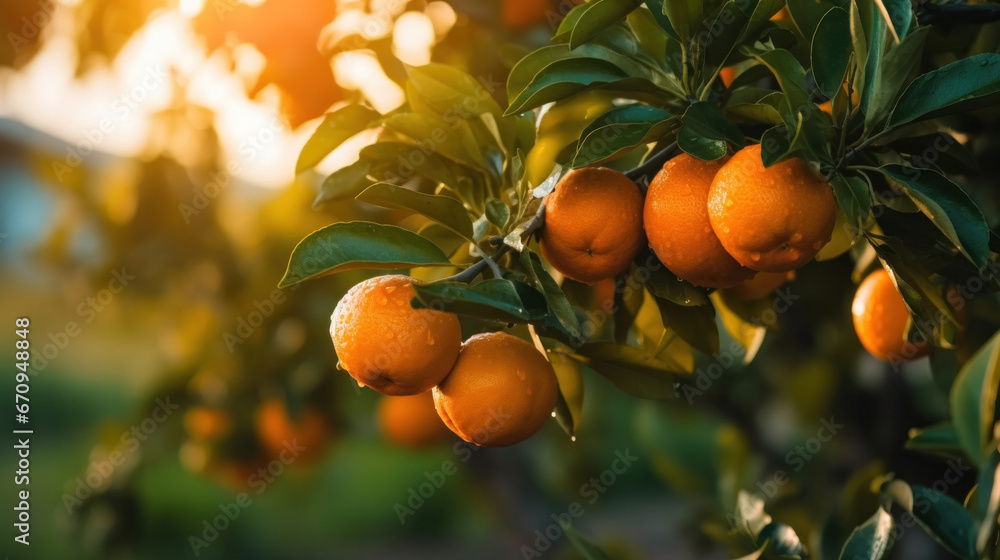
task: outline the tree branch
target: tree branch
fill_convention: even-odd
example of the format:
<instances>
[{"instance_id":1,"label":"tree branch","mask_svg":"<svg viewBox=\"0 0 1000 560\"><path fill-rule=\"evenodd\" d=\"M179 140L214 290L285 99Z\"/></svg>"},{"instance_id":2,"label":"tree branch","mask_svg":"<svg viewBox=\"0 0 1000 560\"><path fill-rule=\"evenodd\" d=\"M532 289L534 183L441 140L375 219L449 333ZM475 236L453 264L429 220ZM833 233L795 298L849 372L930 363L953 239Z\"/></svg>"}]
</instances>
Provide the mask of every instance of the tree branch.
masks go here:
<instances>
[{"instance_id":1,"label":"tree branch","mask_svg":"<svg viewBox=\"0 0 1000 560\"><path fill-rule=\"evenodd\" d=\"M501 257L512 249L511 245L504 244L491 256L481 259L463 271L453 276L444 279L441 281L449 281L469 283L489 267L491 262L495 265L495 261ZM536 212L528 221L523 224L522 239L531 235L544 225L545 209L545 202L543 200Z\"/></svg>"}]
</instances>

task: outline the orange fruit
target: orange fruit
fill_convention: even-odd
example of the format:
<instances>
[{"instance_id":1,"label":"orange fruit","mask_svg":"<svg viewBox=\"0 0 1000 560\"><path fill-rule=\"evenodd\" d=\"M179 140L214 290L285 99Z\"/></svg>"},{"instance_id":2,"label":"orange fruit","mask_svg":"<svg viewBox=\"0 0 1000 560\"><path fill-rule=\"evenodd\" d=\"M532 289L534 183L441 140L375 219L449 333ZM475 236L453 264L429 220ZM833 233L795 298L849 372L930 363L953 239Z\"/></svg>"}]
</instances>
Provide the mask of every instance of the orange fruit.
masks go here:
<instances>
[{"instance_id":1,"label":"orange fruit","mask_svg":"<svg viewBox=\"0 0 1000 560\"><path fill-rule=\"evenodd\" d=\"M732 83L735 78L736 74L735 68L731 66L722 68L719 72L719 77L723 84L728 88Z\"/></svg>"},{"instance_id":2,"label":"orange fruit","mask_svg":"<svg viewBox=\"0 0 1000 560\"><path fill-rule=\"evenodd\" d=\"M711 225L725 250L743 266L762 272L786 272L799 267L812 259L831 238L836 216L836 204L831 186L815 175L804 161L798 158L790 158L766 168L761 160L761 145L751 145L740 150L720 169L713 180L708 199L708 209Z\"/></svg>"},{"instance_id":3,"label":"orange fruit","mask_svg":"<svg viewBox=\"0 0 1000 560\"><path fill-rule=\"evenodd\" d=\"M433 397L430 391L416 395L408 396L387 396L382 398L379 404L377 413L379 426L386 439L400 446L415 449L427 448L443 440L450 433L436 412Z\"/></svg>"},{"instance_id":4,"label":"orange fruit","mask_svg":"<svg viewBox=\"0 0 1000 560\"><path fill-rule=\"evenodd\" d=\"M257 410L255 416L255 426L259 440L263 448L272 456L277 456L287 449L297 446L305 449L298 452L300 456L309 457L318 456L325 446L329 438L329 427L323 414L315 408L304 408L296 418L291 417L283 400L275 398L264 401Z\"/></svg>"},{"instance_id":5,"label":"orange fruit","mask_svg":"<svg viewBox=\"0 0 1000 560\"><path fill-rule=\"evenodd\" d=\"M642 223L643 198L638 186L621 172L597 166L572 170L561 179L546 200L545 224L541 232L540 246L543 254L550 264L568 278L589 284L613 277L627 268L644 241Z\"/></svg>"},{"instance_id":6,"label":"orange fruit","mask_svg":"<svg viewBox=\"0 0 1000 560\"><path fill-rule=\"evenodd\" d=\"M433 390L434 403L439 415L447 427L464 440L481 446L502 447L523 441L538 431L551 416L557 397L557 380L552 366L534 346L514 336L504 333L485 333L475 335L465 342L453 369L446 379Z\"/></svg>"},{"instance_id":7,"label":"orange fruit","mask_svg":"<svg viewBox=\"0 0 1000 560\"><path fill-rule=\"evenodd\" d=\"M354 286L339 302L331 318L331 336L339 361L338 367L345 369L359 384L388 395L411 395L424 392L436 385L446 376L457 358L461 343L461 331L459 321L454 314L428 309L413 309L410 302L415 295L413 278L400 275L386 275L367 280Z\"/></svg>"},{"instance_id":8,"label":"orange fruit","mask_svg":"<svg viewBox=\"0 0 1000 560\"><path fill-rule=\"evenodd\" d=\"M206 406L194 406L186 411L183 418L185 429L192 440L202 442L218 440L230 433L232 427L228 413L222 409Z\"/></svg>"},{"instance_id":9,"label":"orange fruit","mask_svg":"<svg viewBox=\"0 0 1000 560\"><path fill-rule=\"evenodd\" d=\"M853 321L858 338L867 351L878 359L889 362L909 362L928 355L932 347L927 342L911 343L905 339L905 327L910 316L902 297L896 288L888 272L884 269L879 269L865 278L859 286L852 304Z\"/></svg>"},{"instance_id":10,"label":"orange fruit","mask_svg":"<svg viewBox=\"0 0 1000 560\"><path fill-rule=\"evenodd\" d=\"M787 272L763 272L759 273L754 277L744 281L731 288L730 292L738 299L745 301L759 300L767 296L788 281L794 280L795 276L794 270Z\"/></svg>"},{"instance_id":11,"label":"orange fruit","mask_svg":"<svg viewBox=\"0 0 1000 560\"><path fill-rule=\"evenodd\" d=\"M740 265L723 247L710 224L707 201L713 178L726 160L707 162L683 153L666 162L651 182L646 195L643 217L645 231L651 248L663 264L675 275L698 286L717 288L731 287L753 276L756 272Z\"/></svg>"}]
</instances>

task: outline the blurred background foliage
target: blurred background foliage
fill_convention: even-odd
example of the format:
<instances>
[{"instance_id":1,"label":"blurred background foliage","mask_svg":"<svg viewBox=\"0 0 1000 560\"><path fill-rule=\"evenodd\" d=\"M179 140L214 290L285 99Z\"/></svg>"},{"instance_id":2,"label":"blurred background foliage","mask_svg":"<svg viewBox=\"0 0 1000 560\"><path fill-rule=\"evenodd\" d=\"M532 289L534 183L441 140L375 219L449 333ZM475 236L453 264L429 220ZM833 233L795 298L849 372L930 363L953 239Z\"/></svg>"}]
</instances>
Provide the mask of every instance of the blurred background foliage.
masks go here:
<instances>
[{"instance_id":1,"label":"blurred background foliage","mask_svg":"<svg viewBox=\"0 0 1000 560\"><path fill-rule=\"evenodd\" d=\"M370 138L353 139L320 167L294 180L295 157L325 111L361 99L384 114L404 103L405 66L442 62L503 84L509 66L530 49L545 44L573 2L494 1L154 0L4 0L0 10L0 286L3 317L30 316L32 336L32 557L51 558L179 558L192 554L191 540L245 491L253 502L198 554L202 557L519 558L573 501L585 506L577 525L615 558L727 558L727 548L709 537L726 532L739 487L768 494L768 513L792 527L815 552L829 526L852 528L865 520L875 499L869 483L885 472L929 487L951 467L944 461L903 448L910 430L948 418L947 394L937 387L926 360L896 370L864 354L850 327L853 264L847 256L802 268L788 290L797 296L751 365L731 367L690 403L683 398L665 404L636 401L597 375L584 375L586 397L575 442L552 421L539 436L514 448L470 450L452 437L421 451L405 449L383 438L377 423L378 395L335 373L335 357L326 332L335 303L366 272L349 272L273 294L296 241L332 221L386 217L391 211L356 204L311 207L320 178L352 158ZM996 115L986 114L958 122L986 178L997 165ZM261 489L247 478L275 457L274 432L312 442L306 453ZM936 30L929 43L944 56L999 36L996 23L971 36L958 24ZM458 471L401 525L396 508L448 460ZM892 558L948 558L948 554L920 530L907 530ZM591 503L582 488L627 450L639 458ZM831 417L846 427L801 463L788 458ZM970 348L986 340L975 324L996 320L993 302L971 312ZM997 223L994 184L973 192L991 224ZM181 406L149 433L141 427L163 401ZM545 555L580 558L564 535ZM947 491L960 500L976 482L970 474ZM599 301L601 294L580 284L575 301ZM115 273L134 276L120 293L110 292ZM0 547L7 556L24 557L8 536ZM706 371L712 360L699 354L696 371ZM136 446L127 435L137 426L144 437ZM14 490L6 484L0 495L10 504ZM13 326L0 339L13 347Z\"/></svg>"}]
</instances>

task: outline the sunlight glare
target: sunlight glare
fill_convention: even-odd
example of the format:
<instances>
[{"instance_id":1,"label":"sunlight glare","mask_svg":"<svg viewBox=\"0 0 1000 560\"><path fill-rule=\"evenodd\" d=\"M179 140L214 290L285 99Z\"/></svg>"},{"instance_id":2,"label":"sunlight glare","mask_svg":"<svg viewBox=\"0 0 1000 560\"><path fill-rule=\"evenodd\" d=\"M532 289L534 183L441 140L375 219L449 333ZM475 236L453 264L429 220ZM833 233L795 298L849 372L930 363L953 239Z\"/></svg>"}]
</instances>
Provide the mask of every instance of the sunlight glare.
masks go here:
<instances>
[{"instance_id":1,"label":"sunlight glare","mask_svg":"<svg viewBox=\"0 0 1000 560\"><path fill-rule=\"evenodd\" d=\"M438 0L429 3L425 9L425 13L432 22L435 34L439 39L445 36L457 22L457 15L453 8L446 2Z\"/></svg>"},{"instance_id":2,"label":"sunlight glare","mask_svg":"<svg viewBox=\"0 0 1000 560\"><path fill-rule=\"evenodd\" d=\"M432 22L428 16L419 12L406 12L396 20L395 30L393 34L393 54L403 62L413 66L419 66L429 64L431 57L430 49L435 42L435 31Z\"/></svg>"},{"instance_id":3,"label":"sunlight glare","mask_svg":"<svg viewBox=\"0 0 1000 560\"><path fill-rule=\"evenodd\" d=\"M179 6L179 10L184 17L192 18L200 14L204 6L204 0L180 0Z\"/></svg>"}]
</instances>

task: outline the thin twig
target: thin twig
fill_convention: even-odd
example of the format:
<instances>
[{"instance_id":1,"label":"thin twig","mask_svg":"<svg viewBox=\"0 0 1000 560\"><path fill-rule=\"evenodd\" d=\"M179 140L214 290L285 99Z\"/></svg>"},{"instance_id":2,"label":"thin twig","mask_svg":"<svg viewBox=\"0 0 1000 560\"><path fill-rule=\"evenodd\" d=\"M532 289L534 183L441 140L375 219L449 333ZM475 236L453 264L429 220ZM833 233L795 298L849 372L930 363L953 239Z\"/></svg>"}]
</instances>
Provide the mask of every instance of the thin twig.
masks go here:
<instances>
[{"instance_id":1,"label":"thin twig","mask_svg":"<svg viewBox=\"0 0 1000 560\"><path fill-rule=\"evenodd\" d=\"M478 261L463 271L453 276L443 279L443 281L452 281L456 282L469 283L482 273L492 264L496 266L496 261L513 248L509 245L504 244L488 259L485 258ZM529 237L544 225L545 205L544 200L539 206L536 212L524 225L523 237Z\"/></svg>"}]
</instances>

